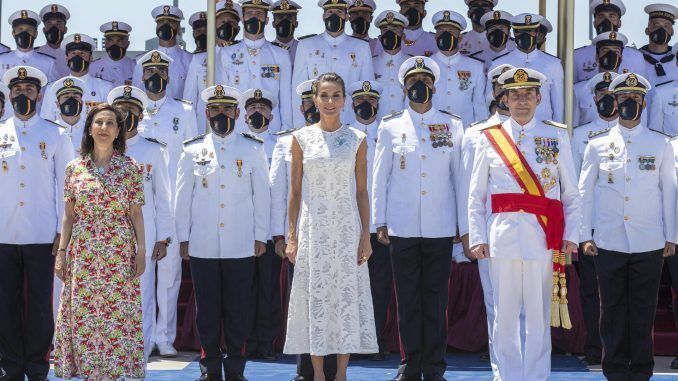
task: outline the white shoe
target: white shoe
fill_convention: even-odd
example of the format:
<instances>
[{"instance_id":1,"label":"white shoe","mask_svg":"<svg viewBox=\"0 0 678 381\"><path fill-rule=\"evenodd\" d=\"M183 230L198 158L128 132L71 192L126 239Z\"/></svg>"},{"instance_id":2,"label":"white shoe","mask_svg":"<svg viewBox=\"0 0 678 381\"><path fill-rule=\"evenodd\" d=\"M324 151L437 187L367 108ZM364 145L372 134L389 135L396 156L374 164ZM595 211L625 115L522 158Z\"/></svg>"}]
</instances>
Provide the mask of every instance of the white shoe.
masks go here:
<instances>
[{"instance_id":1,"label":"white shoe","mask_svg":"<svg viewBox=\"0 0 678 381\"><path fill-rule=\"evenodd\" d=\"M177 357L178 353L176 349L169 343L165 342L166 343L158 343L157 346L159 353L160 357L167 358L172 358Z\"/></svg>"}]
</instances>

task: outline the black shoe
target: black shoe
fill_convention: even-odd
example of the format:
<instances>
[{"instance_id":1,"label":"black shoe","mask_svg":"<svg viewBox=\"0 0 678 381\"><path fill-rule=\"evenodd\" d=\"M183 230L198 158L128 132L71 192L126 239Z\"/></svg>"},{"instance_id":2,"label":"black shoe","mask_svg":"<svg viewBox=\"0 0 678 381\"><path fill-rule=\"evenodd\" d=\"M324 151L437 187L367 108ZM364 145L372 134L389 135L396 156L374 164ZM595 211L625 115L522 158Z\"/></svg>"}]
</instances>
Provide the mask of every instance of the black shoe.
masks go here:
<instances>
[{"instance_id":1,"label":"black shoe","mask_svg":"<svg viewBox=\"0 0 678 381\"><path fill-rule=\"evenodd\" d=\"M591 366L596 365L600 365L601 363L601 356L587 355L584 357L584 361L587 365Z\"/></svg>"},{"instance_id":2,"label":"black shoe","mask_svg":"<svg viewBox=\"0 0 678 381\"><path fill-rule=\"evenodd\" d=\"M278 359L278 357L276 353L272 350L268 351L260 353L260 358L267 361L277 361Z\"/></svg>"},{"instance_id":3,"label":"black shoe","mask_svg":"<svg viewBox=\"0 0 678 381\"><path fill-rule=\"evenodd\" d=\"M203 373L200 378L195 381L222 381L222 378L220 374L216 374L208 375L210 374Z\"/></svg>"},{"instance_id":4,"label":"black shoe","mask_svg":"<svg viewBox=\"0 0 678 381\"><path fill-rule=\"evenodd\" d=\"M481 362L489 362L491 361L489 351L486 351L480 355L479 360Z\"/></svg>"},{"instance_id":5,"label":"black shoe","mask_svg":"<svg viewBox=\"0 0 678 381\"><path fill-rule=\"evenodd\" d=\"M378 352L380 353L373 354L368 357L368 360L373 361L384 361L386 358L386 354L382 352Z\"/></svg>"},{"instance_id":6,"label":"black shoe","mask_svg":"<svg viewBox=\"0 0 678 381\"><path fill-rule=\"evenodd\" d=\"M32 377L28 378L28 381L49 381L49 378L46 376L34 376L36 377Z\"/></svg>"},{"instance_id":7,"label":"black shoe","mask_svg":"<svg viewBox=\"0 0 678 381\"><path fill-rule=\"evenodd\" d=\"M228 377L226 381L249 381L242 375L232 375Z\"/></svg>"},{"instance_id":8,"label":"black shoe","mask_svg":"<svg viewBox=\"0 0 678 381\"><path fill-rule=\"evenodd\" d=\"M671 363L670 368L673 369L678 369L678 357L676 357Z\"/></svg>"},{"instance_id":9,"label":"black shoe","mask_svg":"<svg viewBox=\"0 0 678 381\"><path fill-rule=\"evenodd\" d=\"M434 375L436 376L424 377L424 381L448 381L441 375Z\"/></svg>"},{"instance_id":10,"label":"black shoe","mask_svg":"<svg viewBox=\"0 0 678 381\"><path fill-rule=\"evenodd\" d=\"M420 378L416 377L408 377L403 374L398 374L395 378L390 381L420 381Z\"/></svg>"},{"instance_id":11,"label":"black shoe","mask_svg":"<svg viewBox=\"0 0 678 381\"><path fill-rule=\"evenodd\" d=\"M296 377L291 380L292 381L306 381L306 380L303 376L299 375L296 376Z\"/></svg>"}]
</instances>

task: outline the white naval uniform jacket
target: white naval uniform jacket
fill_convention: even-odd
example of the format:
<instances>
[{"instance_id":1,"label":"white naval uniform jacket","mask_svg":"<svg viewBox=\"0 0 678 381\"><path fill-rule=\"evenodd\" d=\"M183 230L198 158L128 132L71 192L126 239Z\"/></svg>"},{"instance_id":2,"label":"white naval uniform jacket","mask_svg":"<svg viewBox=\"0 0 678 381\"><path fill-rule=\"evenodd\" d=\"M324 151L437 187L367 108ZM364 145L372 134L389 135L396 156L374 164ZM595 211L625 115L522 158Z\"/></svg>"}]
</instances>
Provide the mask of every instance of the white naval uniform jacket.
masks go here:
<instances>
[{"instance_id":1,"label":"white naval uniform jacket","mask_svg":"<svg viewBox=\"0 0 678 381\"><path fill-rule=\"evenodd\" d=\"M580 177L582 162L586 148L590 140L599 134L605 133L603 131L608 130L618 123L618 118L608 122L602 119L598 115L594 120L585 124L574 128L571 140L571 145L576 176Z\"/></svg>"},{"instance_id":2,"label":"white naval uniform jacket","mask_svg":"<svg viewBox=\"0 0 678 381\"><path fill-rule=\"evenodd\" d=\"M170 186L173 193L176 187L177 171L177 165L182 152L184 141L197 136L195 115L191 106L184 102L171 98L165 97L155 102L149 101L142 120L139 122L138 131L141 136L158 140L163 143L167 144L166 148L169 157L168 166L170 178Z\"/></svg>"},{"instance_id":3,"label":"white naval uniform jacket","mask_svg":"<svg viewBox=\"0 0 678 381\"><path fill-rule=\"evenodd\" d=\"M14 117L0 125L0 200L0 244L41 244L52 243L56 234L60 232L64 206L65 167L73 158L73 152L69 138L63 132L61 127L38 116L34 116L25 122Z\"/></svg>"},{"instance_id":4,"label":"white naval uniform jacket","mask_svg":"<svg viewBox=\"0 0 678 381\"><path fill-rule=\"evenodd\" d=\"M490 70L502 64L510 64L516 67L521 67L533 69L538 71L546 76L546 81L542 81L540 91L542 99L536 110L535 118L538 120L553 120L557 122L564 122L564 74L561 62L558 58L553 56L538 49L534 50L528 54L523 52L518 49L516 49L503 56L500 56L493 60ZM492 85L490 81L486 86L486 93L491 93L492 89Z\"/></svg>"},{"instance_id":5,"label":"white naval uniform jacket","mask_svg":"<svg viewBox=\"0 0 678 381\"><path fill-rule=\"evenodd\" d=\"M280 41L276 38L275 42L278 44L285 46L289 49L286 50L288 51L291 63L294 64L295 59L296 55L297 46L299 42L299 40L295 38L286 43Z\"/></svg>"},{"instance_id":6,"label":"white naval uniform jacket","mask_svg":"<svg viewBox=\"0 0 678 381\"><path fill-rule=\"evenodd\" d=\"M542 259L546 255L551 255L551 251L547 249L545 232L538 221L538 215L522 212L512 212L492 213L490 197L494 194L521 193L520 186L483 132L477 140L473 169L471 177L468 212L470 247L482 244L488 244L491 258L526 260ZM546 197L559 200L563 203L565 224L563 239L575 243L579 242L580 202L567 129L551 126L533 119L522 127L511 118L504 122L502 126L518 147L542 185ZM557 143L558 152L557 163L551 161L538 163L535 150L537 138L554 139Z\"/></svg>"},{"instance_id":7,"label":"white naval uniform jacket","mask_svg":"<svg viewBox=\"0 0 678 381\"><path fill-rule=\"evenodd\" d=\"M404 108L406 97L403 91L403 87L400 83L398 74L400 66L410 57L401 50L397 53L392 55L382 50L381 52L372 58L375 76L375 80L382 85L382 90L379 101L378 120L386 116L403 110Z\"/></svg>"},{"instance_id":8,"label":"white naval uniform jacket","mask_svg":"<svg viewBox=\"0 0 678 381\"><path fill-rule=\"evenodd\" d=\"M376 227L387 225L389 235L400 237L413 237L436 238L456 236L457 224L461 235L467 233L466 201L461 199L460 184L463 178L461 170L461 144L463 129L460 119L432 108L424 114L417 113L409 107L405 110L384 118L379 127L373 168L372 201L372 219ZM437 127L448 131L452 146L433 147L430 130Z\"/></svg>"},{"instance_id":9,"label":"white naval uniform jacket","mask_svg":"<svg viewBox=\"0 0 678 381\"><path fill-rule=\"evenodd\" d=\"M487 74L490 69L493 65L493 60L498 57L506 54L516 49L516 45L514 39L508 39L505 47L501 50L496 52L489 47L473 55L473 57L482 61L485 75Z\"/></svg>"},{"instance_id":10,"label":"white naval uniform jacket","mask_svg":"<svg viewBox=\"0 0 678 381\"><path fill-rule=\"evenodd\" d=\"M82 96L83 104L82 115L86 116L90 109L97 104L106 102L108 94L112 88L113 84L106 80L94 76L90 73L77 77L85 83ZM55 120L58 118L60 111L55 95L51 90L51 83L46 86L49 90L45 92L40 114L44 119ZM62 77L56 81L63 81Z\"/></svg>"},{"instance_id":11,"label":"white naval uniform jacket","mask_svg":"<svg viewBox=\"0 0 678 381\"><path fill-rule=\"evenodd\" d=\"M154 242L162 241L173 235L175 227L171 205L171 189L167 165L168 161L168 156L163 144L146 139L138 134L126 140L126 155L134 159L137 164L142 168L145 204L141 207L144 218L144 229L147 244L151 246ZM147 256L152 255L152 250L148 250Z\"/></svg>"},{"instance_id":12,"label":"white naval uniform jacket","mask_svg":"<svg viewBox=\"0 0 678 381\"><path fill-rule=\"evenodd\" d=\"M287 216L288 198L291 187L291 164L292 156L291 152L292 136L291 132L297 129L292 129L280 134L272 154L269 177L271 197L271 220L270 224L271 236L287 236L288 226Z\"/></svg>"},{"instance_id":13,"label":"white naval uniform jacket","mask_svg":"<svg viewBox=\"0 0 678 381\"><path fill-rule=\"evenodd\" d=\"M665 75L661 76L658 75L655 65L645 60L645 71L648 76L644 77L648 80L653 87L670 80L678 80L678 59L676 59L675 54L669 45L667 51L661 54L656 54L649 51L646 45L638 49L638 50L644 60L646 55L653 58L657 61L657 65L661 66L664 70ZM667 62L661 63L661 59L667 59Z\"/></svg>"},{"instance_id":14,"label":"white naval uniform jacket","mask_svg":"<svg viewBox=\"0 0 678 381\"><path fill-rule=\"evenodd\" d=\"M338 73L347 85L362 80L374 80L374 72L369 42L349 36L344 33L336 37L331 37L326 31L321 34L300 40L297 48L292 77L292 89L296 89L298 85L307 80L316 79L322 74L330 72ZM350 102L346 102L341 115L341 120L346 124L352 123L355 119L353 111L350 106ZM288 126L299 126L306 124L302 114L295 111L292 117L294 122ZM293 110L299 110L302 101L297 95L292 95L293 101L292 106Z\"/></svg>"},{"instance_id":15,"label":"white naval uniform jacket","mask_svg":"<svg viewBox=\"0 0 678 381\"><path fill-rule=\"evenodd\" d=\"M90 66L90 73L96 77L101 78L110 82L116 87L132 83L133 74L136 63L133 58L126 56L117 61L113 60L106 54L100 58L93 61ZM141 87L139 88L143 90L145 88Z\"/></svg>"},{"instance_id":16,"label":"white naval uniform jacket","mask_svg":"<svg viewBox=\"0 0 678 381\"><path fill-rule=\"evenodd\" d=\"M618 124L613 127L608 133L592 139L586 147L579 184L582 202L581 242L593 239L599 248L626 253L639 253L663 249L666 242L677 242L676 219L676 177L673 148L665 136L647 129L642 123L632 129L628 129ZM592 207L595 196L596 208Z\"/></svg>"},{"instance_id":17,"label":"white naval uniform jacket","mask_svg":"<svg viewBox=\"0 0 678 381\"><path fill-rule=\"evenodd\" d=\"M169 65L169 82L167 86L167 95L172 98L179 98L183 95L188 66L189 66L192 58L192 53L185 50L179 44L168 48L159 46L154 49L164 53L174 60ZM133 73L133 85L141 89L145 89L142 78L143 78L143 69L140 63L136 62ZM136 59L142 58L145 53L141 53Z\"/></svg>"},{"instance_id":18,"label":"white naval uniform jacket","mask_svg":"<svg viewBox=\"0 0 678 381\"><path fill-rule=\"evenodd\" d=\"M55 66L55 58L47 54L41 53L34 49L24 52L17 50L12 50L4 53L0 53L0 78L9 69L16 66L31 66L40 70L47 78L48 82L51 82L60 77Z\"/></svg>"},{"instance_id":19,"label":"white naval uniform jacket","mask_svg":"<svg viewBox=\"0 0 678 381\"><path fill-rule=\"evenodd\" d=\"M660 85L653 89L652 101L649 107L649 113L648 120L650 129L661 132L672 137L678 135L678 77L677 79Z\"/></svg>"},{"instance_id":20,"label":"white naval uniform jacket","mask_svg":"<svg viewBox=\"0 0 678 381\"><path fill-rule=\"evenodd\" d=\"M471 29L470 31L462 33L461 40L459 45L460 53L464 55L473 55L478 54L482 51L486 51L490 50L488 41L486 35L486 31L478 32Z\"/></svg>"},{"instance_id":21,"label":"white naval uniform jacket","mask_svg":"<svg viewBox=\"0 0 678 381\"><path fill-rule=\"evenodd\" d=\"M596 47L594 44L583 46L574 50L574 83L587 80L593 77L600 72L598 63L596 57ZM630 72L642 75L643 77L647 78L645 61L641 53L636 49L629 46L625 46L622 52L622 59L620 66L629 70ZM618 73L622 73L620 70Z\"/></svg>"},{"instance_id":22,"label":"white naval uniform jacket","mask_svg":"<svg viewBox=\"0 0 678 381\"><path fill-rule=\"evenodd\" d=\"M55 60L54 62L55 70L59 78L69 75L70 71L67 62L66 53L63 45L57 48L53 48L46 44L39 47L36 47L35 50L40 53L53 57Z\"/></svg>"},{"instance_id":23,"label":"white naval uniform jacket","mask_svg":"<svg viewBox=\"0 0 678 381\"><path fill-rule=\"evenodd\" d=\"M285 126L290 126L292 121L292 93L291 84L292 66L287 50L279 47L262 38L256 41L244 39L227 47L222 48L217 58L216 83L222 83L236 88L242 92L251 89L265 89L271 92L278 100L277 105L272 111L273 118L269 125L269 129L272 133L280 131ZM241 106L244 110L244 101Z\"/></svg>"},{"instance_id":24,"label":"white naval uniform jacket","mask_svg":"<svg viewBox=\"0 0 678 381\"><path fill-rule=\"evenodd\" d=\"M403 30L405 33L402 46L404 53L410 56L430 56L438 51L436 40L435 33L425 31L421 26L420 28L412 30L408 29Z\"/></svg>"},{"instance_id":25,"label":"white naval uniform jacket","mask_svg":"<svg viewBox=\"0 0 678 381\"><path fill-rule=\"evenodd\" d=\"M176 213L177 235L180 242L189 241L191 256L199 258L221 259L250 257L254 255L254 241L266 242L269 238L270 208L270 198L267 162L260 143L245 137L241 134L232 133L223 138L210 134L186 143L179 165L176 198Z\"/></svg>"},{"instance_id":26,"label":"white naval uniform jacket","mask_svg":"<svg viewBox=\"0 0 678 381\"><path fill-rule=\"evenodd\" d=\"M433 102L435 108L461 116L463 127L467 128L471 123L487 118L488 110L485 99L486 77L484 73L483 63L475 59L466 56L458 52L450 56L446 56L439 51L431 57L439 66L441 70L441 77L435 86L436 90Z\"/></svg>"},{"instance_id":27,"label":"white naval uniform jacket","mask_svg":"<svg viewBox=\"0 0 678 381\"><path fill-rule=\"evenodd\" d=\"M77 121L75 125L71 125L61 119L61 115L55 122L59 124L63 129L63 133L68 136L72 145L74 158L80 157L82 138L83 137L86 119L86 114L81 113L79 120Z\"/></svg>"},{"instance_id":28,"label":"white naval uniform jacket","mask_svg":"<svg viewBox=\"0 0 678 381\"><path fill-rule=\"evenodd\" d=\"M367 180L366 185L371 206L371 198L373 179L373 167L379 123L376 119L371 124L365 125L356 121L352 126L366 135L365 141L367 148L366 156L367 164ZM370 215L370 233L376 233L376 227L373 222L373 217L371 212Z\"/></svg>"}]
</instances>

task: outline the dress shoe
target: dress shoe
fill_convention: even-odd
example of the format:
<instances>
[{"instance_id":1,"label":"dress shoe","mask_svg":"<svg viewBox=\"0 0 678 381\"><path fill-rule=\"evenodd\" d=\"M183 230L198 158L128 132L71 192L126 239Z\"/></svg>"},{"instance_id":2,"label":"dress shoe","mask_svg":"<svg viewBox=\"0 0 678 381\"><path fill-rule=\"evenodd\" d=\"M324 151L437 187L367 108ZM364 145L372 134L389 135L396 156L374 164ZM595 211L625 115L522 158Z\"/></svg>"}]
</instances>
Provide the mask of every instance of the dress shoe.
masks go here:
<instances>
[{"instance_id":1,"label":"dress shoe","mask_svg":"<svg viewBox=\"0 0 678 381\"><path fill-rule=\"evenodd\" d=\"M260 358L267 361L277 361L278 357L276 353L272 350L268 351L267 351L260 353Z\"/></svg>"},{"instance_id":2,"label":"dress shoe","mask_svg":"<svg viewBox=\"0 0 678 381\"><path fill-rule=\"evenodd\" d=\"M222 378L220 374L212 374L212 375L205 373L203 373L200 378L195 381L222 381Z\"/></svg>"},{"instance_id":3,"label":"dress shoe","mask_svg":"<svg viewBox=\"0 0 678 381\"><path fill-rule=\"evenodd\" d=\"M671 362L670 367L672 369L678 369L678 357L677 357Z\"/></svg>"},{"instance_id":4,"label":"dress shoe","mask_svg":"<svg viewBox=\"0 0 678 381\"><path fill-rule=\"evenodd\" d=\"M160 357L165 358L172 358L177 357L178 353L176 349L170 343L166 342L162 343L158 343L157 346L159 353Z\"/></svg>"},{"instance_id":5,"label":"dress shoe","mask_svg":"<svg viewBox=\"0 0 678 381\"><path fill-rule=\"evenodd\" d=\"M433 375L435 376L424 377L424 381L448 381L441 375Z\"/></svg>"},{"instance_id":6,"label":"dress shoe","mask_svg":"<svg viewBox=\"0 0 678 381\"><path fill-rule=\"evenodd\" d=\"M390 381L420 381L420 378L418 377L408 377L403 374L398 374L395 378Z\"/></svg>"},{"instance_id":7,"label":"dress shoe","mask_svg":"<svg viewBox=\"0 0 678 381\"><path fill-rule=\"evenodd\" d=\"M227 381L249 381L244 377L245 376L241 374L239 375L232 375L227 378Z\"/></svg>"},{"instance_id":8,"label":"dress shoe","mask_svg":"<svg viewBox=\"0 0 678 381\"><path fill-rule=\"evenodd\" d=\"M46 376L35 376L28 378L28 381L49 381L49 378Z\"/></svg>"},{"instance_id":9,"label":"dress shoe","mask_svg":"<svg viewBox=\"0 0 678 381\"><path fill-rule=\"evenodd\" d=\"M306 380L303 376L299 375L298 375L291 380L292 381L306 381Z\"/></svg>"},{"instance_id":10,"label":"dress shoe","mask_svg":"<svg viewBox=\"0 0 678 381\"><path fill-rule=\"evenodd\" d=\"M386 358L386 354L382 352L380 352L375 354L369 355L368 360L373 361L384 361Z\"/></svg>"},{"instance_id":11,"label":"dress shoe","mask_svg":"<svg viewBox=\"0 0 678 381\"><path fill-rule=\"evenodd\" d=\"M586 355L584 358L585 363L590 366L596 365L600 365L601 363L601 357L597 356L590 355Z\"/></svg>"},{"instance_id":12,"label":"dress shoe","mask_svg":"<svg viewBox=\"0 0 678 381\"><path fill-rule=\"evenodd\" d=\"M487 351L483 353L482 353L479 358L479 361L484 362L489 362L491 361L490 356L488 351Z\"/></svg>"}]
</instances>

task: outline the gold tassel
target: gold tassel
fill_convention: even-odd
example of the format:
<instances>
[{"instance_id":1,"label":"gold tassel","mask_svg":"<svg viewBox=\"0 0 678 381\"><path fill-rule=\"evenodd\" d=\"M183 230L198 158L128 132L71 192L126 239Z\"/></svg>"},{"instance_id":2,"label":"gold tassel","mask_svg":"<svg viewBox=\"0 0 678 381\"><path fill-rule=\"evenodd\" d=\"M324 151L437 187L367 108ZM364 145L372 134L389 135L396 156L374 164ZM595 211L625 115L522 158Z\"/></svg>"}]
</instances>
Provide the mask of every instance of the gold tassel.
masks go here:
<instances>
[{"instance_id":1,"label":"gold tassel","mask_svg":"<svg viewBox=\"0 0 678 381\"><path fill-rule=\"evenodd\" d=\"M559 254L557 250L553 250L553 265L552 289L551 312L551 327L560 327L561 323L560 311L559 304L560 306L559 289L559 273L558 269L559 259Z\"/></svg>"},{"instance_id":2,"label":"gold tassel","mask_svg":"<svg viewBox=\"0 0 678 381\"><path fill-rule=\"evenodd\" d=\"M560 265L561 273L559 274L560 296L560 311L561 325L563 329L571 329L572 325L569 314L568 307L567 292L568 294L567 285L567 281L566 277L565 268L566 260L564 252L563 254L560 254Z\"/></svg>"}]
</instances>

